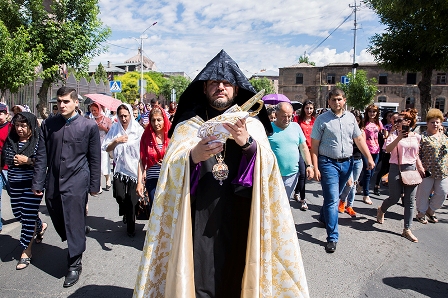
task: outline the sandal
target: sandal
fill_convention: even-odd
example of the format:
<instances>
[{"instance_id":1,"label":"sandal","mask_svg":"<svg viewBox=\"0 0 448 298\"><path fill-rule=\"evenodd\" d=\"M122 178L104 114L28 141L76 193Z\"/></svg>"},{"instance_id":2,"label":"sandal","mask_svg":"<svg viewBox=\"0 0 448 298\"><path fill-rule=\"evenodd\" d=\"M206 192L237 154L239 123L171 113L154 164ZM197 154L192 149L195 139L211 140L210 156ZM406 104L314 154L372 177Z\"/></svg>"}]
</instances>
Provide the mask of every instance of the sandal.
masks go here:
<instances>
[{"instance_id":1,"label":"sandal","mask_svg":"<svg viewBox=\"0 0 448 298\"><path fill-rule=\"evenodd\" d=\"M308 210L308 206L305 200L300 201L301 204L300 209L300 210L304 211Z\"/></svg>"},{"instance_id":2,"label":"sandal","mask_svg":"<svg viewBox=\"0 0 448 298\"><path fill-rule=\"evenodd\" d=\"M363 196L363 202L369 205L372 205L373 204L369 196Z\"/></svg>"},{"instance_id":3,"label":"sandal","mask_svg":"<svg viewBox=\"0 0 448 298\"><path fill-rule=\"evenodd\" d=\"M20 258L20 259L17 264L16 266L16 270L21 270L26 268L30 265L31 259L31 257L26 257L28 258ZM17 267L20 265L26 265L23 267Z\"/></svg>"},{"instance_id":4,"label":"sandal","mask_svg":"<svg viewBox=\"0 0 448 298\"><path fill-rule=\"evenodd\" d=\"M383 224L384 222L384 214L386 213L382 212L381 207L378 207L377 212L376 220L379 224Z\"/></svg>"},{"instance_id":5,"label":"sandal","mask_svg":"<svg viewBox=\"0 0 448 298\"><path fill-rule=\"evenodd\" d=\"M420 218L417 214L416 219L417 221L423 224L427 224L429 222L426 220L426 216L424 215L421 217Z\"/></svg>"},{"instance_id":6,"label":"sandal","mask_svg":"<svg viewBox=\"0 0 448 298\"><path fill-rule=\"evenodd\" d=\"M42 223L42 230L38 233L36 233L34 240L34 241L36 244L40 244L42 242L43 238L44 235L48 227L48 224L45 223ZM45 224L45 228L44 229L44 224Z\"/></svg>"},{"instance_id":7,"label":"sandal","mask_svg":"<svg viewBox=\"0 0 448 298\"><path fill-rule=\"evenodd\" d=\"M428 218L427 221L433 223L437 223L438 221L437 217L435 215L431 215L427 213L425 214Z\"/></svg>"}]
</instances>

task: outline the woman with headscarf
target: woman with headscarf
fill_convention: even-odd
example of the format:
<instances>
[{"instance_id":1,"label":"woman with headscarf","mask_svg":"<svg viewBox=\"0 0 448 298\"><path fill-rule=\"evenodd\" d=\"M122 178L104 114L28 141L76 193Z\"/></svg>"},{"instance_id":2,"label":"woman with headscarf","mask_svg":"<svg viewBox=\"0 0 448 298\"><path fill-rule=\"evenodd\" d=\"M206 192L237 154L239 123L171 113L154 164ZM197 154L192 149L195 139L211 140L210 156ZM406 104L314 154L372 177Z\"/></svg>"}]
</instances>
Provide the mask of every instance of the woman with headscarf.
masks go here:
<instances>
[{"instance_id":1,"label":"woman with headscarf","mask_svg":"<svg viewBox=\"0 0 448 298\"><path fill-rule=\"evenodd\" d=\"M90 110L93 117L98 127L100 135L101 144L104 140L106 135L110 129L112 125L112 121L107 117L105 115L100 105L94 102L90 106ZM106 185L105 190L108 191L111 187L111 182L110 175L111 169L109 155L107 151L101 151L101 172L104 176L106 180ZM99 192L102 192L101 188Z\"/></svg>"},{"instance_id":2,"label":"woman with headscarf","mask_svg":"<svg viewBox=\"0 0 448 298\"><path fill-rule=\"evenodd\" d=\"M146 190L150 199L150 204L152 205L157 184L160 173L163 158L169 143L168 132L171 126L171 123L163 109L159 106L155 106L149 113L150 123L145 130L142 136L140 144L140 161L138 171L138 181L136 190L140 198L144 196L143 182L145 182Z\"/></svg>"},{"instance_id":3,"label":"woman with headscarf","mask_svg":"<svg viewBox=\"0 0 448 298\"><path fill-rule=\"evenodd\" d=\"M144 129L135 120L132 113L132 107L128 104L121 104L117 109L118 122L113 125L106 136L102 144L102 149L108 152L113 151L114 163L115 161L113 184L113 195L119 205L119 215L123 215L123 220L127 225L127 233L129 237L134 237L135 233L135 208L139 198L136 192L138 173L138 168L140 152L140 140Z\"/></svg>"},{"instance_id":4,"label":"woman with headscarf","mask_svg":"<svg viewBox=\"0 0 448 298\"><path fill-rule=\"evenodd\" d=\"M11 206L14 216L20 221L22 225L20 241L23 251L16 267L17 270L25 269L30 264L32 255L31 250L33 239L37 244L42 241L44 233L47 228L47 224L42 222L38 215L39 207L43 196L35 195L31 189L33 174L34 160L39 138L39 129L36 116L28 112L18 112L12 119L13 125L11 129L2 151L2 163L8 164L8 178L10 186L10 196Z\"/></svg>"}]
</instances>

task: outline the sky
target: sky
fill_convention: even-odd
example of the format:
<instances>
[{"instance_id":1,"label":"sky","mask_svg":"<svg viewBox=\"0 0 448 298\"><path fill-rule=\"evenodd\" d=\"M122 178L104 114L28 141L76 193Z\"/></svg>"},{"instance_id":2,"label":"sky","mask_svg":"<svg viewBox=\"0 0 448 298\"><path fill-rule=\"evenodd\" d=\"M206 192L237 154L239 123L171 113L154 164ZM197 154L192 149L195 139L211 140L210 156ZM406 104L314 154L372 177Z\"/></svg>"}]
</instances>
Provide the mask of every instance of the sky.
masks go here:
<instances>
[{"instance_id":1,"label":"sky","mask_svg":"<svg viewBox=\"0 0 448 298\"><path fill-rule=\"evenodd\" d=\"M332 63L353 62L354 26L354 17L353 10L354 0L329 1L325 0L279 0L275 1L257 0L232 0L222 1L184 0L156 1L134 0L99 0L101 21L113 31L106 44L108 51L93 59L92 64L122 63L127 59L137 54L140 43L140 37L144 37L143 42L143 54L155 62L158 71L165 72L179 71L185 72L192 80L206 64L222 49L230 55L248 77L265 70L270 71L297 64L299 57L306 53L317 66L322 66ZM357 23L356 62L374 62L373 57L366 51L370 37L383 31L384 26L380 24L377 16L363 4L357 9Z\"/></svg>"}]
</instances>

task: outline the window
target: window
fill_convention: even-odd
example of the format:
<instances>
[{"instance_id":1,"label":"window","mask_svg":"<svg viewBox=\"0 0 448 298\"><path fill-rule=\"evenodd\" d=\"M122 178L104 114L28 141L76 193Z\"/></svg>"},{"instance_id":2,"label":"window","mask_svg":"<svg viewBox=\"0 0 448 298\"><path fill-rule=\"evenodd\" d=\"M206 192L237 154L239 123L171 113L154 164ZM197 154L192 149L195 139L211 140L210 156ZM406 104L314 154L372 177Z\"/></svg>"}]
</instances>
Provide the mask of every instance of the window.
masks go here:
<instances>
[{"instance_id":1,"label":"window","mask_svg":"<svg viewBox=\"0 0 448 298\"><path fill-rule=\"evenodd\" d=\"M407 80L406 84L415 85L416 85L417 81L417 73L407 73Z\"/></svg>"},{"instance_id":2,"label":"window","mask_svg":"<svg viewBox=\"0 0 448 298\"><path fill-rule=\"evenodd\" d=\"M439 109L440 110L444 113L445 99L444 97L438 97L435 102L435 108Z\"/></svg>"},{"instance_id":3,"label":"window","mask_svg":"<svg viewBox=\"0 0 448 298\"><path fill-rule=\"evenodd\" d=\"M296 84L303 84L303 74L301 73L297 73L296 76Z\"/></svg>"},{"instance_id":4,"label":"window","mask_svg":"<svg viewBox=\"0 0 448 298\"><path fill-rule=\"evenodd\" d=\"M378 96L378 102L386 102L387 101L387 97L383 95L382 96Z\"/></svg>"},{"instance_id":5,"label":"window","mask_svg":"<svg viewBox=\"0 0 448 298\"><path fill-rule=\"evenodd\" d=\"M327 77L327 84L335 84L335 74L328 74Z\"/></svg>"},{"instance_id":6,"label":"window","mask_svg":"<svg viewBox=\"0 0 448 298\"><path fill-rule=\"evenodd\" d=\"M380 72L379 77L378 84L387 84L387 74L383 74L385 73L381 74Z\"/></svg>"},{"instance_id":7,"label":"window","mask_svg":"<svg viewBox=\"0 0 448 298\"><path fill-rule=\"evenodd\" d=\"M446 73L438 73L437 75L437 79L436 84L442 84L442 85L446 84Z\"/></svg>"},{"instance_id":8,"label":"window","mask_svg":"<svg viewBox=\"0 0 448 298\"><path fill-rule=\"evenodd\" d=\"M405 106L406 110L408 108L414 108L415 106L415 98L413 97L408 97L406 100L406 108Z\"/></svg>"}]
</instances>

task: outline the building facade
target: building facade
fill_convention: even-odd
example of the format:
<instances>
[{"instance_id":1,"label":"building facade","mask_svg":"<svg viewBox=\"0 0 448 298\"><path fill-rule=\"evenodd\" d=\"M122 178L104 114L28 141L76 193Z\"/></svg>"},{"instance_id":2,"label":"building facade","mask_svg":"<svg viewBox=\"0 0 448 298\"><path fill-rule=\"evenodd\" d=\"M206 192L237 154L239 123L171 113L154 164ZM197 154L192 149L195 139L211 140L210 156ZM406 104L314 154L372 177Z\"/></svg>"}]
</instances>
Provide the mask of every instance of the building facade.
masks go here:
<instances>
[{"instance_id":1,"label":"building facade","mask_svg":"<svg viewBox=\"0 0 448 298\"><path fill-rule=\"evenodd\" d=\"M352 71L352 63L334 63L321 67L313 66L305 63L301 63L279 69L279 84L278 82L279 93L283 94L291 100L302 101L307 100L311 100L315 102L318 108L326 107L328 93L335 84L339 82L343 82L348 73ZM421 79L421 73L415 72L409 72L404 74L388 72L381 68L375 63L359 63L358 70L364 70L367 74L367 78L375 78L378 82L378 93L373 101L378 102L383 102L398 103L400 110L407 108L413 108L420 109L420 91L417 86L418 83ZM434 71L432 81L431 95L432 97L432 107L438 108L445 113L448 111L448 92L447 71Z\"/></svg>"}]
</instances>

